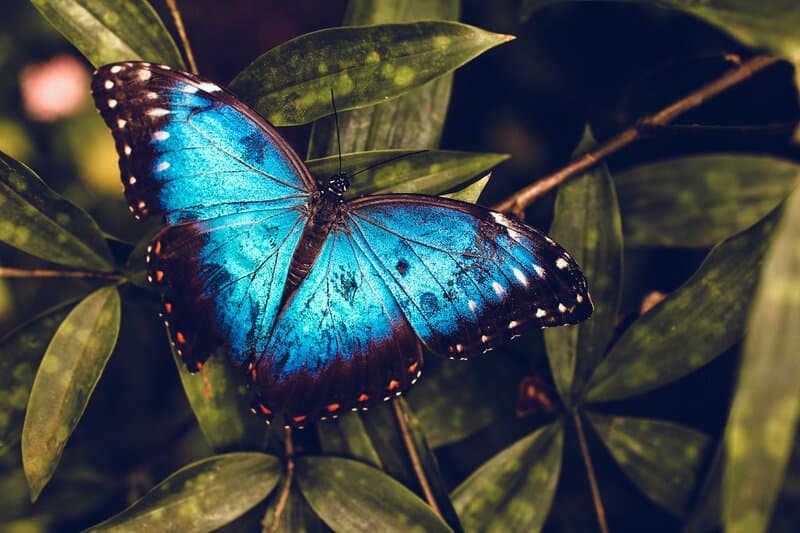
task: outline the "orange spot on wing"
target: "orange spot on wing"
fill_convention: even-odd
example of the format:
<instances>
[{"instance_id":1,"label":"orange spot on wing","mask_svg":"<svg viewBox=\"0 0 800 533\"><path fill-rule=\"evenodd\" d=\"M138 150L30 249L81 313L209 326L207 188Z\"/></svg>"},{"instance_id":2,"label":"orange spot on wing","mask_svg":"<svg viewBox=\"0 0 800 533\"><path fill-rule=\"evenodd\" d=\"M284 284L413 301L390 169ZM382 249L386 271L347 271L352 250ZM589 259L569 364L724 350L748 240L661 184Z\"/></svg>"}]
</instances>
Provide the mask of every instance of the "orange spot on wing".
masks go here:
<instances>
[{"instance_id":1,"label":"orange spot on wing","mask_svg":"<svg viewBox=\"0 0 800 533\"><path fill-rule=\"evenodd\" d=\"M169 302L165 302L164 304L164 308L165 312L169 314L170 313L172 312L172 304Z\"/></svg>"},{"instance_id":2,"label":"orange spot on wing","mask_svg":"<svg viewBox=\"0 0 800 533\"><path fill-rule=\"evenodd\" d=\"M164 272L162 270L158 270L156 271L155 272L155 278L157 282L161 282L163 280L164 276Z\"/></svg>"},{"instance_id":3,"label":"orange spot on wing","mask_svg":"<svg viewBox=\"0 0 800 533\"><path fill-rule=\"evenodd\" d=\"M182 344L186 343L186 341L185 336L181 333L183 332L178 331L177 333L176 331L175 337L178 343Z\"/></svg>"},{"instance_id":4,"label":"orange spot on wing","mask_svg":"<svg viewBox=\"0 0 800 533\"><path fill-rule=\"evenodd\" d=\"M367 394L363 393L358 397L358 401L361 402L366 402L369 398Z\"/></svg>"},{"instance_id":5,"label":"orange spot on wing","mask_svg":"<svg viewBox=\"0 0 800 533\"><path fill-rule=\"evenodd\" d=\"M306 420L307 416L303 415L304 416L297 416L292 418L292 420L296 423L300 423Z\"/></svg>"},{"instance_id":6,"label":"orange spot on wing","mask_svg":"<svg viewBox=\"0 0 800 533\"><path fill-rule=\"evenodd\" d=\"M197 361L196 364L196 370L201 370L203 367L203 363L199 361Z\"/></svg>"},{"instance_id":7,"label":"orange spot on wing","mask_svg":"<svg viewBox=\"0 0 800 533\"><path fill-rule=\"evenodd\" d=\"M159 254L161 250L161 241L159 240L155 242L155 243L153 251L154 255L159 255Z\"/></svg>"},{"instance_id":8,"label":"orange spot on wing","mask_svg":"<svg viewBox=\"0 0 800 533\"><path fill-rule=\"evenodd\" d=\"M410 373L414 374L419 366L419 360L408 367L409 374Z\"/></svg>"},{"instance_id":9,"label":"orange spot on wing","mask_svg":"<svg viewBox=\"0 0 800 533\"><path fill-rule=\"evenodd\" d=\"M268 416L272 415L272 411L264 405L262 404L258 404L258 408L263 415Z\"/></svg>"},{"instance_id":10,"label":"orange spot on wing","mask_svg":"<svg viewBox=\"0 0 800 533\"><path fill-rule=\"evenodd\" d=\"M400 384L398 381L393 379L394 380L391 380L387 388L389 391L395 390L399 388Z\"/></svg>"},{"instance_id":11,"label":"orange spot on wing","mask_svg":"<svg viewBox=\"0 0 800 533\"><path fill-rule=\"evenodd\" d=\"M333 404L329 404L326 408L328 412L332 413L336 411L341 407L339 403L331 403Z\"/></svg>"}]
</instances>

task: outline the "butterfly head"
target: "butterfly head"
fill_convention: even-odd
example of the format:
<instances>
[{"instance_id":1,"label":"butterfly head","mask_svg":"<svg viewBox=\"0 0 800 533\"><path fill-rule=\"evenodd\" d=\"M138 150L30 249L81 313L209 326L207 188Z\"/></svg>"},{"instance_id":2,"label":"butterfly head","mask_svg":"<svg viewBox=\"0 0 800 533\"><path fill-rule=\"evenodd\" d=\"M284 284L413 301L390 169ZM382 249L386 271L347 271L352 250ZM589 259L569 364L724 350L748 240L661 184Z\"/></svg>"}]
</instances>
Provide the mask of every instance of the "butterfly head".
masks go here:
<instances>
[{"instance_id":1,"label":"butterfly head","mask_svg":"<svg viewBox=\"0 0 800 533\"><path fill-rule=\"evenodd\" d=\"M317 185L322 195L329 195L338 199L339 203L344 202L344 193L349 188L350 184L349 178L346 172L339 172L328 178L318 179L317 181Z\"/></svg>"}]
</instances>

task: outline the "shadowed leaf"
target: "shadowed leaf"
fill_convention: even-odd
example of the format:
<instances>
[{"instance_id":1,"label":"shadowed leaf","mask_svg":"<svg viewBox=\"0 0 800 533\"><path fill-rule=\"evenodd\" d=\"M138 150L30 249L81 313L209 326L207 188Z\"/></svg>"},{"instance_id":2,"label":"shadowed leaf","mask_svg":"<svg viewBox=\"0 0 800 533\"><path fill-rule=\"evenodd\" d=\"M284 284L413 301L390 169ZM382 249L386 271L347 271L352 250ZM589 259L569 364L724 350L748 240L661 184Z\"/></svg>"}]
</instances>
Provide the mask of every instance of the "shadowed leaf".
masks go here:
<instances>
[{"instance_id":1,"label":"shadowed leaf","mask_svg":"<svg viewBox=\"0 0 800 533\"><path fill-rule=\"evenodd\" d=\"M264 499L273 491L281 475L280 461L277 457L260 453L242 452L213 456L187 466L179 470L160 483L127 509L106 521L94 527L88 531L180 531L205 532L214 530L234 520Z\"/></svg>"},{"instance_id":2,"label":"shadowed leaf","mask_svg":"<svg viewBox=\"0 0 800 533\"><path fill-rule=\"evenodd\" d=\"M725 154L686 157L639 166L615 176L623 218L626 246L661 246L706 247L743 230L755 223L777 206L791 191L800 177L800 168L792 162L764 156L729 155Z\"/></svg>"},{"instance_id":3,"label":"shadowed leaf","mask_svg":"<svg viewBox=\"0 0 800 533\"><path fill-rule=\"evenodd\" d=\"M319 434L321 448L327 454L344 456L361 461L377 468L382 468L380 457L358 413L346 413L338 419L317 424L317 430Z\"/></svg>"},{"instance_id":4,"label":"shadowed leaf","mask_svg":"<svg viewBox=\"0 0 800 533\"><path fill-rule=\"evenodd\" d=\"M587 413L587 417L621 468L642 491L653 501L677 516L684 516L697 480L697 474L706 457L711 440L707 435L684 426L668 422L641 418L619 417Z\"/></svg>"},{"instance_id":5,"label":"shadowed leaf","mask_svg":"<svg viewBox=\"0 0 800 533\"><path fill-rule=\"evenodd\" d=\"M517 531L540 531L548 515L560 474L563 445L563 433L561 421L540 429L497 454L471 474L452 494L453 502L466 531L485 531L494 532Z\"/></svg>"},{"instance_id":6,"label":"shadowed leaf","mask_svg":"<svg viewBox=\"0 0 800 533\"><path fill-rule=\"evenodd\" d=\"M33 500L37 498L42 489L53 475L67 441L82 415L115 345L120 327L120 298L115 286L108 286L97 290L74 307L59 326L49 344L36 374L30 394L22 432L22 446L23 464Z\"/></svg>"},{"instance_id":7,"label":"shadowed leaf","mask_svg":"<svg viewBox=\"0 0 800 533\"><path fill-rule=\"evenodd\" d=\"M113 62L131 60L145 60L179 67L183 67L183 62L175 44L163 23L149 3L143 0L30 0L40 13L96 67Z\"/></svg>"},{"instance_id":8,"label":"shadowed leaf","mask_svg":"<svg viewBox=\"0 0 800 533\"><path fill-rule=\"evenodd\" d=\"M628 328L597 369L587 385L586 400L593 402L619 400L654 389L679 378L706 364L729 348L742 337L746 315L758 278L758 272L772 232L781 210L777 209L755 226L722 242L711 250L699 268L686 283L641 317Z\"/></svg>"},{"instance_id":9,"label":"shadowed leaf","mask_svg":"<svg viewBox=\"0 0 800 533\"><path fill-rule=\"evenodd\" d=\"M429 21L409 24L390 24L377 26L333 28L310 33L287 42L267 52L254 61L231 82L230 88L250 103L272 123L278 125L302 124L332 114L330 90L334 91L337 107L343 110L366 106L403 94L460 66L489 49L510 40L508 36L491 33L468 25L438 21Z\"/></svg>"},{"instance_id":10,"label":"shadowed leaf","mask_svg":"<svg viewBox=\"0 0 800 533\"><path fill-rule=\"evenodd\" d=\"M2 215L0 222L0 241L34 256L56 263L72 267L86 268L107 273L114 269L109 249L96 223L83 211L54 192L30 169L0 152L0 211Z\"/></svg>"},{"instance_id":11,"label":"shadowed leaf","mask_svg":"<svg viewBox=\"0 0 800 533\"><path fill-rule=\"evenodd\" d=\"M341 141L337 136L333 117L326 117L315 122L308 151L309 157L318 157L339 152L339 143L348 152L389 148L410 148L421 149L438 147L450 98L453 74L446 74L398 98L362 109L347 111L339 114ZM380 0L350 0L347 5L343 26L354 26L414 22L426 20L459 20L460 0L406 0L402 2L388 2Z\"/></svg>"},{"instance_id":12,"label":"shadowed leaf","mask_svg":"<svg viewBox=\"0 0 800 533\"><path fill-rule=\"evenodd\" d=\"M275 490L271 495L262 523L262 533L322 533L330 530L314 513L297 487L293 484L279 519L277 529L274 522L276 506L280 496L280 490Z\"/></svg>"},{"instance_id":13,"label":"shadowed leaf","mask_svg":"<svg viewBox=\"0 0 800 533\"><path fill-rule=\"evenodd\" d=\"M784 215L777 228L760 277L760 283L751 309L738 382L725 437L727 457L724 476L723 514L726 531L735 532L766 531L778 495L797 429L800 400L800 309L800 248L797 243L800 232L800 190L795 190L787 201Z\"/></svg>"},{"instance_id":14,"label":"shadowed leaf","mask_svg":"<svg viewBox=\"0 0 800 533\"><path fill-rule=\"evenodd\" d=\"M425 503L400 483L379 470L353 460L331 457L306 457L296 458L296 478L303 495L314 510L334 531L341 532L361 531L406 532L413 528L428 532L446 532L451 530Z\"/></svg>"},{"instance_id":15,"label":"shadowed leaf","mask_svg":"<svg viewBox=\"0 0 800 533\"><path fill-rule=\"evenodd\" d=\"M619 305L622 268L622 233L620 217L613 181L606 165L601 166L560 187L556 198L554 219L550 231L551 236L569 251L580 266L588 282L595 309L590 319L578 325L565 328L546 328L544 334L548 356L555 381L562 399L566 405L573 405L587 378L602 359L613 331ZM576 153L581 153L591 148L595 143L588 129Z\"/></svg>"}]
</instances>

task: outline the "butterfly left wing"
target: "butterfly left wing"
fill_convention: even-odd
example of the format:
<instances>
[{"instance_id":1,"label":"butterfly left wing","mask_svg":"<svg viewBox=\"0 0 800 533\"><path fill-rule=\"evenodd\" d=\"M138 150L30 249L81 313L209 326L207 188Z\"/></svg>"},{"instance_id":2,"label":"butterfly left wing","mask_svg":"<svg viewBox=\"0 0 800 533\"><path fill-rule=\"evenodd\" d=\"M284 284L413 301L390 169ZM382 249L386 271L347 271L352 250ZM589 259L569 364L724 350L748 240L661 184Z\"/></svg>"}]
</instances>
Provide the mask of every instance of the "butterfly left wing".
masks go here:
<instances>
[{"instance_id":1,"label":"butterfly left wing","mask_svg":"<svg viewBox=\"0 0 800 533\"><path fill-rule=\"evenodd\" d=\"M406 194L366 196L345 204L347 228L363 256L371 262L420 339L432 352L456 358L466 358L492 349L497 343L517 335L521 327L527 323L543 327L577 323L589 317L593 309L585 278L572 258L564 249L538 230L502 214L474 205L438 197Z\"/></svg>"}]
</instances>

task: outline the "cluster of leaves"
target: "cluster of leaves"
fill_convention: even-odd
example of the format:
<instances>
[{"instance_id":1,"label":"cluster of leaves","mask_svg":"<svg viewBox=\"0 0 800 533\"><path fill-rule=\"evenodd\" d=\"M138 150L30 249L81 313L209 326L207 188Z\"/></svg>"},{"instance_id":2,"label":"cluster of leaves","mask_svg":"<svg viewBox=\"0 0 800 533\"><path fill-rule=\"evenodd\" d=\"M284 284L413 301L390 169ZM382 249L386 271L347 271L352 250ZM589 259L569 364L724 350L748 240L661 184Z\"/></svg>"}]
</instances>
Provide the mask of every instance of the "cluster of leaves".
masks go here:
<instances>
[{"instance_id":1,"label":"cluster of leaves","mask_svg":"<svg viewBox=\"0 0 800 533\"><path fill-rule=\"evenodd\" d=\"M572 252L590 280L596 310L593 318L580 326L545 331L546 352L560 401L548 423L537 428L503 419L520 379L519 367L502 354L463 365L443 365L424 379L408 397L363 414L349 414L300 438L291 479L286 475L281 432L270 432L249 415L243 381L219 353L204 366L202 378L188 374L175 358L184 388L201 431L216 454L175 472L125 510L94 529L212 530L229 524L232 529L261 526L272 530L404 531L413 525L428 531L539 530L544 525L559 482L565 441L573 434L585 444L585 419L624 473L651 500L699 531L721 522L731 531L766 530L785 470L797 426L797 336L799 255L795 237L800 221L800 196L792 191L800 174L799 165L769 157L711 154L643 165L613 177L604 165L559 189L551 234ZM507 156L437 150L452 85L451 71L509 38L457 23L459 2L414 0L395 7L371 0L350 0L343 27L306 34L264 53L231 82L230 87L277 126L314 122L307 162L313 174L327 177L339 167L330 112L331 86L340 110L344 170L359 171L349 193L420 192L477 201L491 169ZM0 153L0 242L93 279L84 296L50 309L10 334L0 346L0 454L21 442L24 471L34 500L49 481L117 342L121 317L120 286L142 282L144 237L125 262L115 262L105 234L89 216L50 190L28 167ZM140 59L184 67L179 51L159 17L145 1L33 0L33 4L93 65ZM614 403L665 386L709 363L745 337L740 378L724 440L719 445L701 431L669 421L616 414ZM714 246L689 280L616 336L625 246ZM800 22L800 8L790 4L780 16L730 2L676 4L743 39L797 61L796 36L765 29L763 18L781 16ZM508 429L519 438L487 460L450 492L432 451L486 431ZM522 2L525 16L555 0ZM576 154L589 149L594 142L588 130Z\"/></svg>"}]
</instances>

